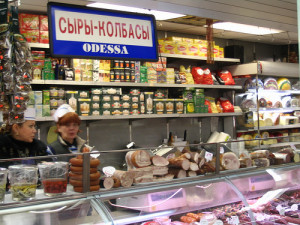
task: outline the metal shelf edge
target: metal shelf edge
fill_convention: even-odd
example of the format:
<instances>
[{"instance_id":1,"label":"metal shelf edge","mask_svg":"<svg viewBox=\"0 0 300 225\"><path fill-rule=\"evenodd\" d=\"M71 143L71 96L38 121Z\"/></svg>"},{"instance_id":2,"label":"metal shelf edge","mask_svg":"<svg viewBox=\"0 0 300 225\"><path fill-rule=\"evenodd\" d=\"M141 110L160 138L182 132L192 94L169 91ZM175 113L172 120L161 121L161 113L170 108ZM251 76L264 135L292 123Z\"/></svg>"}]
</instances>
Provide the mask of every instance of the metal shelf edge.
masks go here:
<instances>
[{"instance_id":1,"label":"metal shelf edge","mask_svg":"<svg viewBox=\"0 0 300 225\"><path fill-rule=\"evenodd\" d=\"M233 86L229 85L210 85L190 84L162 84L156 83L158 84L140 83L110 82L85 81L75 81L55 80L34 80L30 82L33 85L69 85L90 86L106 86L137 87L162 87L179 88L192 87L196 88L213 89L217 88L218 89L242 90L242 86L236 85Z\"/></svg>"},{"instance_id":2,"label":"metal shelf edge","mask_svg":"<svg viewBox=\"0 0 300 225\"><path fill-rule=\"evenodd\" d=\"M129 119L141 119L162 118L191 118L196 117L194 118L203 117L220 117L239 116L243 114L244 113L237 112L239 113L201 113L181 114L153 114L149 115L145 114L139 115L125 115L127 116L121 115L116 115L102 116L104 115L98 116L80 116L81 120L108 120ZM53 121L53 117L39 117L35 120L39 122L48 121Z\"/></svg>"}]
</instances>

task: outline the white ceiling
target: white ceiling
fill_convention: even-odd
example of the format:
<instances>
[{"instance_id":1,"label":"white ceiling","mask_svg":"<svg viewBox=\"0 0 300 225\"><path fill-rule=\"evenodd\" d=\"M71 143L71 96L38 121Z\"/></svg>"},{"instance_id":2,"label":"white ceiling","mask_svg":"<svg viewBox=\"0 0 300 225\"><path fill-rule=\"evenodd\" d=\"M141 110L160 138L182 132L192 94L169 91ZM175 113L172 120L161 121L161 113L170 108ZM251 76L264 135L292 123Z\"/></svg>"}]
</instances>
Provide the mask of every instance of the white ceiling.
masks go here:
<instances>
[{"instance_id":1,"label":"white ceiling","mask_svg":"<svg viewBox=\"0 0 300 225\"><path fill-rule=\"evenodd\" d=\"M113 3L123 5L152 9L158 9L164 11L179 13L205 18L209 18L224 21L235 22L283 30L285 31L278 34L259 36L226 31L222 30L214 30L214 37L219 38L256 42L278 45L279 44L298 44L297 11L297 0L138 0L97 0L93 1L83 0L61 0L57 2L79 5L85 5L89 2L97 2ZM158 21L157 29L171 32L200 35L205 35L205 28L194 25L187 25L166 21ZM48 0L20 0L21 4L18 11L35 12L41 12L46 13Z\"/></svg>"}]
</instances>

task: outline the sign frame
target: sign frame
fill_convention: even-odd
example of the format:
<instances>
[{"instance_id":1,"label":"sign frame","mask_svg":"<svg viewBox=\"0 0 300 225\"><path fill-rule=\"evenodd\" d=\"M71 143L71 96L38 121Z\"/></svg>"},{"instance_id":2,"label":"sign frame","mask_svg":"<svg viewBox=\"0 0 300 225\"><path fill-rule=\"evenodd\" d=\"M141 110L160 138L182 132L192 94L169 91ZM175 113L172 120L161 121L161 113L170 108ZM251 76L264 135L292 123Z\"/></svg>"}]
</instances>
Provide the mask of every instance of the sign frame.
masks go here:
<instances>
[{"instance_id":1,"label":"sign frame","mask_svg":"<svg viewBox=\"0 0 300 225\"><path fill-rule=\"evenodd\" d=\"M48 2L47 7L49 26L49 37L50 53L52 57L61 58L101 59L118 60L146 61L153 62L157 62L159 56L157 36L156 23L155 17L150 14L135 13L97 8L54 2ZM78 37L79 41L67 40L67 38L76 39L69 34L62 37L61 33L57 35L56 14L62 14L67 16L73 13L82 17L86 14L90 14L90 22L94 18L103 18L103 21L98 20L98 30L96 25L87 25L87 28L95 27L95 33L91 32L94 36L90 37L92 41L85 40L82 34L81 39ZM104 25L100 27L100 22L104 24L105 18L111 18L114 20L120 19L120 22L116 22L114 29L108 29L108 21L106 31L112 31L115 29L115 34L110 37L109 41L115 40L119 42L125 41L122 43L105 43L100 41L96 42L96 32L98 31L98 35L104 34L102 38L108 40L105 30ZM129 38L125 39L121 32L121 24L124 25L127 20L134 28L134 23L136 23L135 29L130 29L129 31L135 31L135 34L130 33L132 39L139 37L145 40L129 40ZM74 24L72 24L68 27L69 20L62 20L61 24L64 24L64 31L73 27L75 30L76 24L76 19L74 19ZM148 34L138 23L140 19L142 24L147 24ZM119 37L116 37L119 30ZM139 42L142 45L135 45ZM133 25L129 22L133 20ZM125 33L128 35L128 29ZM61 32L62 27L59 27ZM82 28L82 33L85 32ZM57 39L58 35L60 39Z\"/></svg>"}]
</instances>

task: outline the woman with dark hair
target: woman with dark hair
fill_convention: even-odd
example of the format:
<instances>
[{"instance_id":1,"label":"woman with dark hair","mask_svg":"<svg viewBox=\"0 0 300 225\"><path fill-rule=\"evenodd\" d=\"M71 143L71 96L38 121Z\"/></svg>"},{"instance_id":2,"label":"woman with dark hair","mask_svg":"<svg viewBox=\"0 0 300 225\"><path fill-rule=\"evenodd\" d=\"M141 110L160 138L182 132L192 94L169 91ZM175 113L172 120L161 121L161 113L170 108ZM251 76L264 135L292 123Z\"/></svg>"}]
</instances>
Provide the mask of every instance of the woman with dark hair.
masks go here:
<instances>
[{"instance_id":1,"label":"woman with dark hair","mask_svg":"<svg viewBox=\"0 0 300 225\"><path fill-rule=\"evenodd\" d=\"M35 108L28 108L24 113L24 122L11 124L9 125L5 125L5 130L3 135L0 135L0 158L2 159L17 158L21 158L39 156L43 156L47 155L47 146L41 141L35 138L36 132L37 132L36 128L35 119ZM31 160L25 160L27 161L22 160L22 163L35 164L35 162ZM0 162L0 166L4 166L5 163Z\"/></svg>"},{"instance_id":2,"label":"woman with dark hair","mask_svg":"<svg viewBox=\"0 0 300 225\"><path fill-rule=\"evenodd\" d=\"M56 131L55 131L58 135L57 140L50 144L49 147L53 155L74 153L78 152L82 152L83 148L86 147L91 148L90 146L86 145L86 141L79 137L78 134L80 131L79 129L81 122L80 118L76 112L72 109L70 105L66 104L62 104L56 111L53 116L56 123ZM69 157L65 158L59 160L68 160Z\"/></svg>"}]
</instances>

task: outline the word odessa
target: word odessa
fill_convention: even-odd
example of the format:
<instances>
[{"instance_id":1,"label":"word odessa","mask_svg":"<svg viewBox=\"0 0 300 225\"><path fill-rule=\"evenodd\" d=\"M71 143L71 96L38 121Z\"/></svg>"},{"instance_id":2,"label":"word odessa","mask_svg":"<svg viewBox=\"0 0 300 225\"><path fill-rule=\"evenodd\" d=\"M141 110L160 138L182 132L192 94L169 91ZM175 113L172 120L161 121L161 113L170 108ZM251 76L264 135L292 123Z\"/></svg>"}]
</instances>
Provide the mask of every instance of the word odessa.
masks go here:
<instances>
[{"instance_id":1,"label":"word odessa","mask_svg":"<svg viewBox=\"0 0 300 225\"><path fill-rule=\"evenodd\" d=\"M109 44L94 44L84 43L83 46L83 51L88 52L92 52L96 53L97 52L107 54L129 54L127 49L126 46L117 45Z\"/></svg>"}]
</instances>

